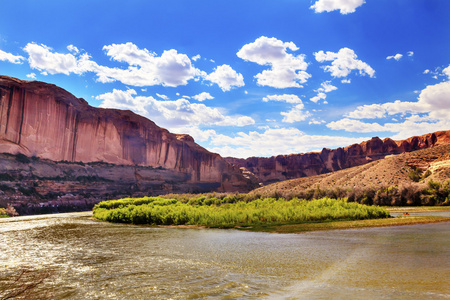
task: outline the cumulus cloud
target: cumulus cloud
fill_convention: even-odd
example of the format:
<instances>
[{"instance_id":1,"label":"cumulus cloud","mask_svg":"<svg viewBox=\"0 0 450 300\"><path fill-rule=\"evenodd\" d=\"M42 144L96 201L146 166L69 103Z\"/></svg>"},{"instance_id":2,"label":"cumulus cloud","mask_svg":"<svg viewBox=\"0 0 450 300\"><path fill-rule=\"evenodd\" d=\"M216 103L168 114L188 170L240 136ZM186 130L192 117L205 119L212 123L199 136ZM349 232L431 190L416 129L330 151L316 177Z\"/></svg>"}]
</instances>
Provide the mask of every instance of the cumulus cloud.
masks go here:
<instances>
[{"instance_id":1,"label":"cumulus cloud","mask_svg":"<svg viewBox=\"0 0 450 300\"><path fill-rule=\"evenodd\" d=\"M256 131L244 132L239 132L233 136L229 136L218 134L211 136L211 147L207 147L211 151L216 152L224 156L228 156L245 158L252 156L272 156L281 154L302 153L326 147L334 148L347 145L361 142L368 139L364 137L360 138L352 138L336 136L316 135L308 135L296 128L267 128L260 132ZM284 141L281 143L275 143L272 141Z\"/></svg>"},{"instance_id":2,"label":"cumulus cloud","mask_svg":"<svg viewBox=\"0 0 450 300\"><path fill-rule=\"evenodd\" d=\"M363 0L317 0L310 8L315 10L316 13L335 11L333 10L339 10L341 14L346 14L355 12L356 8L364 4L366 2Z\"/></svg>"},{"instance_id":3,"label":"cumulus cloud","mask_svg":"<svg viewBox=\"0 0 450 300\"><path fill-rule=\"evenodd\" d=\"M126 91L114 89L113 92L102 94L95 98L102 101L100 107L107 108L114 108L131 110L150 119L160 126L167 128L172 131L179 132L183 132L181 128L192 126L207 125L230 126L244 126L256 123L251 117L238 115L228 116L221 113L219 109L209 107L203 104L195 103L191 103L186 99L182 98L174 101L159 101L152 97L135 96L138 95L134 89L129 89Z\"/></svg>"},{"instance_id":4,"label":"cumulus cloud","mask_svg":"<svg viewBox=\"0 0 450 300\"><path fill-rule=\"evenodd\" d=\"M403 122L389 123L382 125L378 123L366 123L358 120L354 120L346 118L326 124L327 127L334 130L343 130L351 132L367 133L372 132L386 132L397 133L390 138L397 139L404 139L412 136L424 134L441 130L448 130L450 123L450 119L441 119L439 120L431 118L427 116L423 117L416 115L412 115L404 120Z\"/></svg>"},{"instance_id":5,"label":"cumulus cloud","mask_svg":"<svg viewBox=\"0 0 450 300\"><path fill-rule=\"evenodd\" d=\"M168 100L170 98L166 95L164 95L162 94L156 93L156 95L160 98L164 100Z\"/></svg>"},{"instance_id":6,"label":"cumulus cloud","mask_svg":"<svg viewBox=\"0 0 450 300\"><path fill-rule=\"evenodd\" d=\"M386 58L387 60L394 59L397 61L399 61L403 56L402 54L398 53L392 56L387 56Z\"/></svg>"},{"instance_id":7,"label":"cumulus cloud","mask_svg":"<svg viewBox=\"0 0 450 300\"><path fill-rule=\"evenodd\" d=\"M340 49L337 53L328 51L327 52L321 51L314 53L315 57L317 61L322 63L326 61L331 61L331 65L325 66L323 67L325 71L330 72L333 77L347 77L353 70L357 70L361 76L368 75L373 78L376 72L366 63L362 61L357 59L357 56L353 50L345 47Z\"/></svg>"},{"instance_id":8,"label":"cumulus cloud","mask_svg":"<svg viewBox=\"0 0 450 300\"><path fill-rule=\"evenodd\" d=\"M326 81L322 83L321 82L321 87L316 90L315 91L319 94L309 99L313 102L316 103L320 100L322 99L325 100L327 96L326 93L328 93L332 91L337 90L337 87L332 85L331 82L332 81ZM327 103L326 101L323 103Z\"/></svg>"},{"instance_id":9,"label":"cumulus cloud","mask_svg":"<svg viewBox=\"0 0 450 300\"><path fill-rule=\"evenodd\" d=\"M317 95L309 99L313 102L316 103L320 100L322 99L325 100L327 96L325 93L321 92L320 91Z\"/></svg>"},{"instance_id":10,"label":"cumulus cloud","mask_svg":"<svg viewBox=\"0 0 450 300\"><path fill-rule=\"evenodd\" d=\"M146 49L140 49L131 42L123 44L112 44L103 47L105 54L115 61L127 64L126 68L112 68L100 65L90 59L90 56L86 53L81 53L74 45L70 45L66 48L72 53L61 53L55 52L49 47L43 44L29 43L24 47L24 51L28 53L28 61L31 68L39 70L44 74L56 74L60 73L68 75L74 73L79 75L88 72L92 72L96 74L99 82L105 83L119 81L127 85L138 86L149 86L158 85L175 87L181 85L186 85L189 80L202 75L201 71L193 67L190 60L187 55L180 53L173 49L164 51L161 56L157 56L156 53L151 52Z\"/></svg>"},{"instance_id":11,"label":"cumulus cloud","mask_svg":"<svg viewBox=\"0 0 450 300\"><path fill-rule=\"evenodd\" d=\"M206 100L210 100L214 99L214 97L210 95L210 94L206 92L203 92L199 94L192 97L194 99L201 102Z\"/></svg>"},{"instance_id":12,"label":"cumulus cloud","mask_svg":"<svg viewBox=\"0 0 450 300\"><path fill-rule=\"evenodd\" d=\"M270 70L265 70L255 76L258 85L263 86L268 86L278 88L300 87L312 76L306 72L308 64L305 61L305 55L301 54L296 56L287 52L288 50L295 51L300 49L292 42L284 42L275 38L270 38L262 36L253 42L245 45L237 52L237 56L244 60L256 63L265 66L270 66Z\"/></svg>"},{"instance_id":13,"label":"cumulus cloud","mask_svg":"<svg viewBox=\"0 0 450 300\"><path fill-rule=\"evenodd\" d=\"M192 59L194 61L196 61L202 57L198 54L198 55L193 56Z\"/></svg>"},{"instance_id":14,"label":"cumulus cloud","mask_svg":"<svg viewBox=\"0 0 450 300\"><path fill-rule=\"evenodd\" d=\"M302 101L297 95L289 94L285 94L281 95L268 95L265 97L263 99L264 102L273 101L278 101L290 103L302 103Z\"/></svg>"},{"instance_id":15,"label":"cumulus cloud","mask_svg":"<svg viewBox=\"0 0 450 300\"><path fill-rule=\"evenodd\" d=\"M215 68L214 72L209 74L204 78L207 80L217 84L223 91L228 91L235 87L241 87L245 85L244 82L243 75L237 72L228 65L224 64Z\"/></svg>"},{"instance_id":16,"label":"cumulus cloud","mask_svg":"<svg viewBox=\"0 0 450 300\"><path fill-rule=\"evenodd\" d=\"M346 114L344 119L329 123L326 127L336 130L344 130L352 132L389 132L398 133L393 137L400 138L404 138L409 136L416 135L439 130L447 130L450 126L450 80L428 86L420 92L417 101L413 102L397 100L393 102L388 102L380 104L375 104L359 106L353 111ZM364 123L358 119L381 119L392 115L400 116L404 121L396 121L397 118L393 119L397 123L386 123L382 125L378 123ZM444 74L450 73L450 66L444 70Z\"/></svg>"},{"instance_id":17,"label":"cumulus cloud","mask_svg":"<svg viewBox=\"0 0 450 300\"><path fill-rule=\"evenodd\" d=\"M280 114L285 117L282 120L282 122L291 123L307 120L306 119L312 115L307 111L303 111L304 106L303 104L299 104L295 106L289 111L287 112L281 112Z\"/></svg>"},{"instance_id":18,"label":"cumulus cloud","mask_svg":"<svg viewBox=\"0 0 450 300\"><path fill-rule=\"evenodd\" d=\"M443 74L448 77L449 81L450 79L450 65L444 69L443 70Z\"/></svg>"},{"instance_id":19,"label":"cumulus cloud","mask_svg":"<svg viewBox=\"0 0 450 300\"><path fill-rule=\"evenodd\" d=\"M345 118L340 120L331 122L326 125L329 128L335 130L343 130L351 132L358 132L362 133L375 132L380 132L385 131L385 127L377 123L366 123L358 120L348 119L350 118Z\"/></svg>"},{"instance_id":20,"label":"cumulus cloud","mask_svg":"<svg viewBox=\"0 0 450 300\"><path fill-rule=\"evenodd\" d=\"M7 61L11 63L17 64L21 64L22 62L25 58L21 56L17 56L10 53L5 52L0 49L0 61Z\"/></svg>"},{"instance_id":21,"label":"cumulus cloud","mask_svg":"<svg viewBox=\"0 0 450 300\"><path fill-rule=\"evenodd\" d=\"M159 58L154 52L151 52L146 49L140 49L132 43L129 42L124 44L113 44L103 47L109 57L113 60L120 62L124 62L129 65L127 69L101 67L96 69L100 82L108 82L118 80L125 84L137 86L146 86L159 85L175 87L181 85L186 85L188 81L198 75L200 71L193 67L189 58L186 54L178 53L175 49L165 50Z\"/></svg>"},{"instance_id":22,"label":"cumulus cloud","mask_svg":"<svg viewBox=\"0 0 450 300\"><path fill-rule=\"evenodd\" d=\"M36 74L34 73L29 73L31 74L27 74L26 77L32 79L36 79Z\"/></svg>"},{"instance_id":23,"label":"cumulus cloud","mask_svg":"<svg viewBox=\"0 0 450 300\"><path fill-rule=\"evenodd\" d=\"M413 51L408 51L407 54L407 56L411 57L412 55L413 57L414 53Z\"/></svg>"},{"instance_id":24,"label":"cumulus cloud","mask_svg":"<svg viewBox=\"0 0 450 300\"><path fill-rule=\"evenodd\" d=\"M68 45L67 48L70 52L72 52L76 54L79 53L79 50L76 46L72 45Z\"/></svg>"},{"instance_id":25,"label":"cumulus cloud","mask_svg":"<svg viewBox=\"0 0 450 300\"><path fill-rule=\"evenodd\" d=\"M54 53L51 48L43 44L39 45L35 43L28 43L23 50L29 54L28 61L31 68L41 71L44 75L48 74L56 74L61 73L67 75L74 73L79 75L91 70L91 64L89 60L89 55L85 54L77 56L70 54Z\"/></svg>"}]
</instances>

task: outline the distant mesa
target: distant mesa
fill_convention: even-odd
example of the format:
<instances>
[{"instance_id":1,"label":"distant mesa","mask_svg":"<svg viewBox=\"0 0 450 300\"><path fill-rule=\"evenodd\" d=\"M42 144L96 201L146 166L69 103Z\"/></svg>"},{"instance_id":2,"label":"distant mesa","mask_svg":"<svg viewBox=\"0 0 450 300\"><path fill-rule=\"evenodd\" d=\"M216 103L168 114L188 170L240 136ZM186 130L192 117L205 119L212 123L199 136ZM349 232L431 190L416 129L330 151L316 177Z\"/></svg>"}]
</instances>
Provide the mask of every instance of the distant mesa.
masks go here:
<instances>
[{"instance_id":1,"label":"distant mesa","mask_svg":"<svg viewBox=\"0 0 450 300\"><path fill-rule=\"evenodd\" d=\"M280 155L267 158L263 157L252 157L245 159L241 159L229 157L225 158L226 161L245 169L256 176L260 182L266 185L272 183L286 180L323 174L361 165L384 158L389 155L393 155L446 144L450 144L450 131L441 131L433 133L409 138L405 140L395 141L389 138L381 139L377 137L372 138L371 140L345 147L331 150L325 148L320 152L315 152L302 154Z\"/></svg>"}]
</instances>

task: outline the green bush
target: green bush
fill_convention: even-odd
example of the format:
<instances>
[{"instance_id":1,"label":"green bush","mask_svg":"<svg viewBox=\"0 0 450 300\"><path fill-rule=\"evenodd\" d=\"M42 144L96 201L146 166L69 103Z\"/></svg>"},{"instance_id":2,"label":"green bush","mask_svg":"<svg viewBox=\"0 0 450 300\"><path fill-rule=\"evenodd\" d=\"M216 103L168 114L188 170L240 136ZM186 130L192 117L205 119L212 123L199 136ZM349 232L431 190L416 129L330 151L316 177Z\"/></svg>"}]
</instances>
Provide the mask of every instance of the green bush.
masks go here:
<instances>
[{"instance_id":1,"label":"green bush","mask_svg":"<svg viewBox=\"0 0 450 300\"><path fill-rule=\"evenodd\" d=\"M119 223L162 225L197 225L211 227L226 227L243 226L253 224L280 224L310 222L333 220L351 220L389 217L389 213L382 208L365 206L357 203L350 203L343 199L339 200L326 198L308 201L295 198L289 201L282 199L270 198L258 199L250 202L240 201L229 204L230 198L209 198L202 196L195 201L191 200L187 203L183 203L175 199L165 199L157 197L149 197L134 199L129 198L112 201L105 201L96 205L93 210L94 217L100 220Z\"/></svg>"}]
</instances>

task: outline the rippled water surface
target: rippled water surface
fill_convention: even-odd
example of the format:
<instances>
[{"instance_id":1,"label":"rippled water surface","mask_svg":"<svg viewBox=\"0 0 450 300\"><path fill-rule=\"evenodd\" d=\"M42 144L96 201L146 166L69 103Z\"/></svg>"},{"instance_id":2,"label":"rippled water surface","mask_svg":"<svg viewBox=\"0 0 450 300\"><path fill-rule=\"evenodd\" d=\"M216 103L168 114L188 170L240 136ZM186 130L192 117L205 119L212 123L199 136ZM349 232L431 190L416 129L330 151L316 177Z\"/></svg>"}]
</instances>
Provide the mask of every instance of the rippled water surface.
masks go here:
<instances>
[{"instance_id":1,"label":"rippled water surface","mask_svg":"<svg viewBox=\"0 0 450 300\"><path fill-rule=\"evenodd\" d=\"M450 223L305 233L301 234L275 234L242 232L234 230L159 228L104 223L91 220L86 212L58 215L0 219L0 297L5 292L8 282L24 269L40 274L50 271L52 275L34 290L36 294L56 299L192 299L198 298L241 299L381 299L450 299Z\"/></svg>"}]
</instances>

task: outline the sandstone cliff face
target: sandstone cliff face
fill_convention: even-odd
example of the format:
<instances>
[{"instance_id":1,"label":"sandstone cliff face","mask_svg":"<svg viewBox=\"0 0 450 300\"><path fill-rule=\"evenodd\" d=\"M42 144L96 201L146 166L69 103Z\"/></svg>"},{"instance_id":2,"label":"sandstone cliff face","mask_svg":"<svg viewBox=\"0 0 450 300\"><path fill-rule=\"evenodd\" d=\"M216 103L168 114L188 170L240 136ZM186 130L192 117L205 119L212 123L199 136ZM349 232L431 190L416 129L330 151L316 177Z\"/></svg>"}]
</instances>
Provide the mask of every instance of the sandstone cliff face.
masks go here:
<instances>
[{"instance_id":1,"label":"sandstone cliff face","mask_svg":"<svg viewBox=\"0 0 450 300\"><path fill-rule=\"evenodd\" d=\"M90 107L87 102L54 85L33 81L24 81L0 75L0 153L20 153L54 161L83 162L101 161L116 164L158 167L176 171L187 175L187 182L208 182L221 184L219 190L236 191L249 190L248 181L237 166L232 166L217 154L212 153L196 144L191 137L184 135L177 135L159 127L153 122L130 111Z\"/></svg>"},{"instance_id":2,"label":"sandstone cliff face","mask_svg":"<svg viewBox=\"0 0 450 300\"><path fill-rule=\"evenodd\" d=\"M339 170L364 164L374 160L383 159L386 155L397 154L417 150L450 143L450 131L442 131L411 138L401 141L394 141L388 138L382 140L376 136L368 141L343 148L339 148L332 150L324 148L320 153L309 153L303 154L281 155L268 158L256 157L251 157L247 159L224 158L230 163L246 169L255 175L259 180L265 184L291 179L316 175L332 172Z\"/></svg>"}]
</instances>

